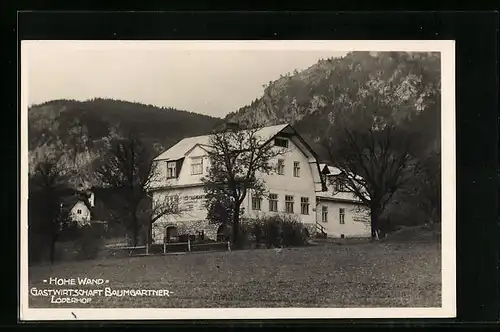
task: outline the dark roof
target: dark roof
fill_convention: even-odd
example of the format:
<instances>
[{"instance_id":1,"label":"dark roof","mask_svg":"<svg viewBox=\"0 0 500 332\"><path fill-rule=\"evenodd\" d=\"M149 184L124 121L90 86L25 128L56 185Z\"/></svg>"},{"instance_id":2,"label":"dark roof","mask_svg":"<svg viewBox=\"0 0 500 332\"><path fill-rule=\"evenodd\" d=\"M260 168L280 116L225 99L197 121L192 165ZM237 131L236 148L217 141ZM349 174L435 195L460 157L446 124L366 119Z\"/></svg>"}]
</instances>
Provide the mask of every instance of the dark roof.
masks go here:
<instances>
[{"instance_id":1,"label":"dark roof","mask_svg":"<svg viewBox=\"0 0 500 332\"><path fill-rule=\"evenodd\" d=\"M61 208L64 213L67 213L73 208L75 204L79 202L83 202L89 209L90 210L92 210L90 203L88 199L90 197L89 193L85 192L76 192L71 195L67 196L63 196L61 199L61 204L62 204Z\"/></svg>"},{"instance_id":2,"label":"dark roof","mask_svg":"<svg viewBox=\"0 0 500 332\"><path fill-rule=\"evenodd\" d=\"M102 200L98 200L94 199L94 206L91 210L91 220L96 221L110 221L112 218L112 216L109 209Z\"/></svg>"},{"instance_id":3,"label":"dark roof","mask_svg":"<svg viewBox=\"0 0 500 332\"><path fill-rule=\"evenodd\" d=\"M128 190L121 188L110 188L96 187L91 189L94 194L94 206L91 211L92 214L91 219L94 220L109 221L114 220L113 216L113 212L119 210L122 204L121 198L123 194L122 192Z\"/></svg>"},{"instance_id":4,"label":"dark roof","mask_svg":"<svg viewBox=\"0 0 500 332\"><path fill-rule=\"evenodd\" d=\"M61 209L64 214L69 213L74 206L79 200L80 199L76 196L78 195L70 195L72 196L67 196L62 198L61 201Z\"/></svg>"}]
</instances>

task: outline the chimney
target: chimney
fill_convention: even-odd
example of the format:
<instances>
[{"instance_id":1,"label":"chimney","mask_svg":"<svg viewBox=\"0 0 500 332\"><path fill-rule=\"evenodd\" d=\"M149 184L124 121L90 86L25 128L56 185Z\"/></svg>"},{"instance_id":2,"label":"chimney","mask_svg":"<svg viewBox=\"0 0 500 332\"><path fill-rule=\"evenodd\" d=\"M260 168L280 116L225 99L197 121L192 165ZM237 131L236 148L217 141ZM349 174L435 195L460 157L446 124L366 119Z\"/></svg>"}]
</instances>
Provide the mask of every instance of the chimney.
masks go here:
<instances>
[{"instance_id":1,"label":"chimney","mask_svg":"<svg viewBox=\"0 0 500 332\"><path fill-rule=\"evenodd\" d=\"M94 193L89 191L88 201L91 207L94 207Z\"/></svg>"}]
</instances>

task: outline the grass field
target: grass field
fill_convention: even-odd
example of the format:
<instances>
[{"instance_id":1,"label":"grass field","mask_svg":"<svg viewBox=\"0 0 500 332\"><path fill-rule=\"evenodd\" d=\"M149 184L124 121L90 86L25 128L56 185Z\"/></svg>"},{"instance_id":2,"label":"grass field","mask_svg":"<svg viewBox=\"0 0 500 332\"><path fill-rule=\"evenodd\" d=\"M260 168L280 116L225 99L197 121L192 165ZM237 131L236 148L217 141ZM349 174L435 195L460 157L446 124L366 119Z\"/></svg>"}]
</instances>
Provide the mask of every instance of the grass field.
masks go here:
<instances>
[{"instance_id":1,"label":"grass field","mask_svg":"<svg viewBox=\"0 0 500 332\"><path fill-rule=\"evenodd\" d=\"M276 250L252 250L225 252L212 252L175 255L124 258L57 264L50 266L36 266L30 268L30 288L68 288L60 286L49 286L42 281L51 277L66 278L88 277L109 280L108 284L100 286L70 286L82 289L103 289L107 287L115 289L167 289L171 292L169 297L114 297L98 296L93 298L89 304L51 304L50 297L30 296L30 307L118 307L122 308L145 307L172 307L185 308L208 307L441 307L441 271L440 244L433 243L368 243L352 245L337 245L330 243L323 243L313 246Z\"/></svg>"}]
</instances>

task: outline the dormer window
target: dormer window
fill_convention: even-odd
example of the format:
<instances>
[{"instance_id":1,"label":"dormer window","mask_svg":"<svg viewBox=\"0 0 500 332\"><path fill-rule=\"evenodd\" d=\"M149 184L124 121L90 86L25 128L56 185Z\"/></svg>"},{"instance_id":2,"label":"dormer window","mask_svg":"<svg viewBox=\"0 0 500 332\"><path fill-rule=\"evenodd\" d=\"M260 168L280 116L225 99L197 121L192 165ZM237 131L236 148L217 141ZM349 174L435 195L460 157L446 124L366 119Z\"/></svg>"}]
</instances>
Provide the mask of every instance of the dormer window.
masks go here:
<instances>
[{"instance_id":1,"label":"dormer window","mask_svg":"<svg viewBox=\"0 0 500 332\"><path fill-rule=\"evenodd\" d=\"M288 140L284 138L275 138L274 143L275 147L276 146L287 148L288 146Z\"/></svg>"},{"instance_id":2,"label":"dormer window","mask_svg":"<svg viewBox=\"0 0 500 332\"><path fill-rule=\"evenodd\" d=\"M203 158L201 157L191 158L191 174L194 175L202 174L203 172Z\"/></svg>"},{"instance_id":3,"label":"dormer window","mask_svg":"<svg viewBox=\"0 0 500 332\"><path fill-rule=\"evenodd\" d=\"M176 176L176 162L167 162L167 178L175 178Z\"/></svg>"},{"instance_id":4,"label":"dormer window","mask_svg":"<svg viewBox=\"0 0 500 332\"><path fill-rule=\"evenodd\" d=\"M340 192L344 192L346 191L345 184L343 179L336 179L335 183L336 187L336 191Z\"/></svg>"}]
</instances>

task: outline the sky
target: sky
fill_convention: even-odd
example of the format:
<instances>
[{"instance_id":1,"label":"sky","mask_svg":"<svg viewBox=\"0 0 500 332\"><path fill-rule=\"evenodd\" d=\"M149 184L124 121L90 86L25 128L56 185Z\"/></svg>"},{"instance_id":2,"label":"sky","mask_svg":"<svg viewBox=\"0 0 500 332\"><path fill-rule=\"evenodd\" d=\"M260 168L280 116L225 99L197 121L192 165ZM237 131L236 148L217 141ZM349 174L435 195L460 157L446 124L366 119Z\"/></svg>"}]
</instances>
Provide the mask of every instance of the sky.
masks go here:
<instances>
[{"instance_id":1,"label":"sky","mask_svg":"<svg viewBox=\"0 0 500 332\"><path fill-rule=\"evenodd\" d=\"M348 52L317 44L313 47L306 47L297 44L269 42L265 43L252 42L242 43L203 43L187 42L183 43L161 42L150 43L142 42L112 42L40 41L23 44L21 53L23 77L28 82L23 82L29 105L37 104L56 99L67 99L84 100L92 98L110 98L174 108L218 117L222 117L250 103L263 95L263 85L279 78L280 74L306 69L322 58L343 56Z\"/></svg>"}]
</instances>

